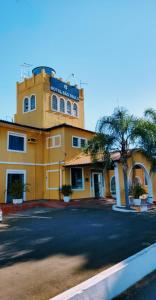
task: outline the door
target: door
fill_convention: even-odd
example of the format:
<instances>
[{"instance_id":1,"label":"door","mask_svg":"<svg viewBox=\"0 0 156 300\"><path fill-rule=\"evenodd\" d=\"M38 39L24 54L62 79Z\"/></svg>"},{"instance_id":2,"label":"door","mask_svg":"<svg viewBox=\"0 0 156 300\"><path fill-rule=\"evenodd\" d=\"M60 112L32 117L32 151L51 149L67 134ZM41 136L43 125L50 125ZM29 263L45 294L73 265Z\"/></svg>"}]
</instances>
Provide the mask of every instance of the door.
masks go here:
<instances>
[{"instance_id":1,"label":"door","mask_svg":"<svg viewBox=\"0 0 156 300\"><path fill-rule=\"evenodd\" d=\"M23 186L24 182L24 174L22 173L8 173L7 176L7 189L6 202L8 203L12 203L13 197L11 194L11 189L13 184L17 182L21 183ZM25 194L21 192L21 194L19 198L20 199L24 199L24 195L22 194Z\"/></svg>"},{"instance_id":2,"label":"door","mask_svg":"<svg viewBox=\"0 0 156 300\"><path fill-rule=\"evenodd\" d=\"M93 193L95 198L99 198L103 196L102 180L102 174L100 173L93 173Z\"/></svg>"}]
</instances>

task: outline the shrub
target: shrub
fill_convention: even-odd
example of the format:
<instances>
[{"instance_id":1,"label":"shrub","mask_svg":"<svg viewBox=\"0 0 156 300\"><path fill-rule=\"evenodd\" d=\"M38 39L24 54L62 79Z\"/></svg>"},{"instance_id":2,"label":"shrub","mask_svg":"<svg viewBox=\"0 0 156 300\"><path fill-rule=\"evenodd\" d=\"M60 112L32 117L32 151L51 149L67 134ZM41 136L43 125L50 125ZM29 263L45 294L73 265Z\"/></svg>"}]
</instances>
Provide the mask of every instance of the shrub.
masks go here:
<instances>
[{"instance_id":1,"label":"shrub","mask_svg":"<svg viewBox=\"0 0 156 300\"><path fill-rule=\"evenodd\" d=\"M68 196L72 194L72 189L71 185L65 185L67 184L63 185L61 191L64 196Z\"/></svg>"},{"instance_id":2,"label":"shrub","mask_svg":"<svg viewBox=\"0 0 156 300\"><path fill-rule=\"evenodd\" d=\"M129 190L129 194L135 199L137 199L141 196L146 193L145 189L143 188L141 184L134 184L136 185L132 185Z\"/></svg>"}]
</instances>

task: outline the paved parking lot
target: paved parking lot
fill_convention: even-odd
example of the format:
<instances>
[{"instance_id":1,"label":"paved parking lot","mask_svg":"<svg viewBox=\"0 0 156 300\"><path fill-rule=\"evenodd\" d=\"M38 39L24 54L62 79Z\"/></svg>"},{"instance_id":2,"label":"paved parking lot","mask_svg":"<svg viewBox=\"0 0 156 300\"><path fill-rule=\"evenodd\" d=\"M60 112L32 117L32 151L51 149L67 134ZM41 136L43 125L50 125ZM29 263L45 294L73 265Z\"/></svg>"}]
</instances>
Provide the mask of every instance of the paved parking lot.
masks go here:
<instances>
[{"instance_id":1,"label":"paved parking lot","mask_svg":"<svg viewBox=\"0 0 156 300\"><path fill-rule=\"evenodd\" d=\"M120 261L155 242L156 242L156 212L141 214L128 214L112 212L110 206L105 208L70 207L63 209L35 209L8 216L6 221L9 225L0 227L0 300L46 300L55 295L73 286Z\"/></svg>"}]
</instances>

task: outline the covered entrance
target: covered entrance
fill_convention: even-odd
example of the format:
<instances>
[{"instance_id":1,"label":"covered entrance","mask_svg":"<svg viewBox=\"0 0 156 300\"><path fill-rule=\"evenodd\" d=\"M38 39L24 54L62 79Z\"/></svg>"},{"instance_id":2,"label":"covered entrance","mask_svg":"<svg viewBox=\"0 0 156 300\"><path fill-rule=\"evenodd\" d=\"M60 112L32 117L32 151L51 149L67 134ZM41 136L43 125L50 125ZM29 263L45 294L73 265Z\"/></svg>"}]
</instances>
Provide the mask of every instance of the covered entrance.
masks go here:
<instances>
[{"instance_id":1,"label":"covered entrance","mask_svg":"<svg viewBox=\"0 0 156 300\"><path fill-rule=\"evenodd\" d=\"M18 184L20 186L25 184L25 171L17 170L7 170L6 175L6 203L12 203L14 190L17 189ZM20 193L19 191L19 196L17 197L16 195L16 199L21 199L25 200L25 193L21 191Z\"/></svg>"}]
</instances>

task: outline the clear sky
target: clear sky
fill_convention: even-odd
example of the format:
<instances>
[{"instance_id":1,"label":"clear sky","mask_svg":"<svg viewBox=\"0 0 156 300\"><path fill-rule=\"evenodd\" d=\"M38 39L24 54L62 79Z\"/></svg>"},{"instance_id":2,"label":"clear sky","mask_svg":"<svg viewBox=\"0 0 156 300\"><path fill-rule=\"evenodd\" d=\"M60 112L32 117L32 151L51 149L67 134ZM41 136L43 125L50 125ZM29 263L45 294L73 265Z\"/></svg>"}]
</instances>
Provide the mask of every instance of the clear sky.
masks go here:
<instances>
[{"instance_id":1,"label":"clear sky","mask_svg":"<svg viewBox=\"0 0 156 300\"><path fill-rule=\"evenodd\" d=\"M90 129L94 129L96 122L100 116L110 114L116 106L123 106L129 109L130 112L138 115L142 115L144 109L150 106L156 109L156 0L146 0L52 0L0 0L0 7L0 100L1 106L0 117L9 116L15 113L16 105L16 87L15 83L20 79L20 65L26 62L34 66L45 65L52 67L57 71L57 75L64 78L66 80L72 72L77 77L77 83L81 81L89 83L84 86L85 90L85 112L86 128Z\"/></svg>"}]
</instances>

